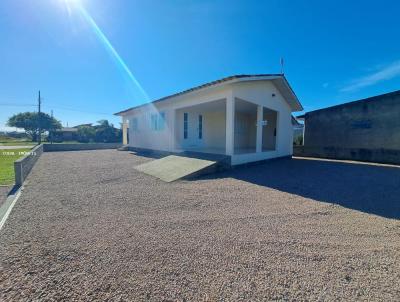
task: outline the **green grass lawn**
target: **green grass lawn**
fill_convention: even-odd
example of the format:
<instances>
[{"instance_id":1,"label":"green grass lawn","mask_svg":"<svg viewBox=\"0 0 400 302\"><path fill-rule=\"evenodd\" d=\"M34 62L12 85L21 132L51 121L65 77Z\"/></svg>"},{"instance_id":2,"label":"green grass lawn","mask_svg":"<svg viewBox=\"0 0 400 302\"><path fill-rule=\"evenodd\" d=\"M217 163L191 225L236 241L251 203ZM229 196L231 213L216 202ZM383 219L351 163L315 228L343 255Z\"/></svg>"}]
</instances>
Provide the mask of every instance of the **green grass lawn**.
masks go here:
<instances>
[{"instance_id":1,"label":"green grass lawn","mask_svg":"<svg viewBox=\"0 0 400 302\"><path fill-rule=\"evenodd\" d=\"M14 141L4 142L0 141L0 146L25 146L25 145L27 146L32 145L32 146L37 144L36 142L26 141Z\"/></svg>"},{"instance_id":2,"label":"green grass lawn","mask_svg":"<svg viewBox=\"0 0 400 302\"><path fill-rule=\"evenodd\" d=\"M0 150L0 185L12 185L14 182L14 161L24 156L24 152L27 152L31 149L11 149L7 150Z\"/></svg>"},{"instance_id":3,"label":"green grass lawn","mask_svg":"<svg viewBox=\"0 0 400 302\"><path fill-rule=\"evenodd\" d=\"M26 139L20 139L4 136L0 136L0 146L11 146L30 145L35 145L36 143Z\"/></svg>"}]
</instances>

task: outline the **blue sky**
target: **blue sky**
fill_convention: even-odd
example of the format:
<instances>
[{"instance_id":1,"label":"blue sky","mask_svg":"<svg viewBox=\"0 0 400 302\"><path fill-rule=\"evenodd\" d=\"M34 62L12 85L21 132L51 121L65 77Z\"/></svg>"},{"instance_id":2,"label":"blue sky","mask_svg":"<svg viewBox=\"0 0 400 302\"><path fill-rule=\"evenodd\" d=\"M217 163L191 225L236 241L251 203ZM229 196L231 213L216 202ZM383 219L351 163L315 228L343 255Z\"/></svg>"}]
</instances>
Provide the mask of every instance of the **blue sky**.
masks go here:
<instances>
[{"instance_id":1,"label":"blue sky","mask_svg":"<svg viewBox=\"0 0 400 302\"><path fill-rule=\"evenodd\" d=\"M1 0L0 5L0 129L4 131L7 118L14 113L35 109L38 89L42 92L44 112L54 110L54 116L70 126L106 118L117 124L119 120L113 113L147 101L145 94L154 99L206 82L234 74L275 73L280 72L279 59L284 56L286 76L307 111L391 91L400 89L400 40L399 1L209 1L184 1L84 0L80 1L88 13L86 17L75 3L79 0L69 0L69 5L63 0ZM93 20L132 73L132 79L95 28L88 18Z\"/></svg>"}]
</instances>

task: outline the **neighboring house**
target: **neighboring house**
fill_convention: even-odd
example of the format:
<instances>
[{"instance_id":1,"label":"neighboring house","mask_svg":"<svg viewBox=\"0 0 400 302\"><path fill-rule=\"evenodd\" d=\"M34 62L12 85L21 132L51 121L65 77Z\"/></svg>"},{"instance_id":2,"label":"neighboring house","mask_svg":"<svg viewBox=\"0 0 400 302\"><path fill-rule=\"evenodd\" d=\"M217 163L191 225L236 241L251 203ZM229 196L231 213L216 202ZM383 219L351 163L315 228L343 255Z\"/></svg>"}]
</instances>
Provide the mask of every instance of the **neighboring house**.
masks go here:
<instances>
[{"instance_id":1,"label":"neighboring house","mask_svg":"<svg viewBox=\"0 0 400 302\"><path fill-rule=\"evenodd\" d=\"M58 130L55 132L55 136L59 139L63 141L69 141L76 140L77 138L78 128L74 127L62 127L62 128Z\"/></svg>"},{"instance_id":2,"label":"neighboring house","mask_svg":"<svg viewBox=\"0 0 400 302\"><path fill-rule=\"evenodd\" d=\"M323 157L369 161L383 162L400 163L400 90L397 91L314 111L307 113L297 118L305 120L304 145L303 155L307 155Z\"/></svg>"},{"instance_id":3,"label":"neighboring house","mask_svg":"<svg viewBox=\"0 0 400 302\"><path fill-rule=\"evenodd\" d=\"M124 143L127 143L127 131L129 123L129 146L133 148L159 150L173 152L192 151L230 155L232 165L292 155L293 135L292 112L303 110L302 106L284 76L280 74L264 74L262 75L238 75L225 78L192 88L176 94L159 99L150 103L134 107L115 114L122 117Z\"/></svg>"},{"instance_id":4,"label":"neighboring house","mask_svg":"<svg viewBox=\"0 0 400 302\"><path fill-rule=\"evenodd\" d=\"M78 139L78 128L82 126L92 126L91 122L87 124L83 124L72 127L63 127L60 129L55 131L54 134L56 140L59 141L74 141Z\"/></svg>"}]
</instances>

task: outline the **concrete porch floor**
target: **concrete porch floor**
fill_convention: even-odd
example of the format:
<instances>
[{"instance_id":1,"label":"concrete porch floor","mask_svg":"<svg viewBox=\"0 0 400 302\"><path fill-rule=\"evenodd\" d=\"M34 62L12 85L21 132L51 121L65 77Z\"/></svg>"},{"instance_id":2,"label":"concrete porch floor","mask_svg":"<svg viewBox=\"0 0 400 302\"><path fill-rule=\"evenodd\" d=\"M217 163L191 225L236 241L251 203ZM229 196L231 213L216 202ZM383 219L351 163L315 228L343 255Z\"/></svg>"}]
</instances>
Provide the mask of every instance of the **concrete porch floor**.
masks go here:
<instances>
[{"instance_id":1,"label":"concrete porch floor","mask_svg":"<svg viewBox=\"0 0 400 302\"><path fill-rule=\"evenodd\" d=\"M226 152L224 148L201 147L200 147L194 147L190 148L181 148L177 149L176 153L188 151L192 152L196 152L214 154L221 154L226 155ZM256 153L256 149L254 148L235 148L234 153L235 154L245 154ZM273 151L271 150L263 150L263 152L268 151Z\"/></svg>"}]
</instances>

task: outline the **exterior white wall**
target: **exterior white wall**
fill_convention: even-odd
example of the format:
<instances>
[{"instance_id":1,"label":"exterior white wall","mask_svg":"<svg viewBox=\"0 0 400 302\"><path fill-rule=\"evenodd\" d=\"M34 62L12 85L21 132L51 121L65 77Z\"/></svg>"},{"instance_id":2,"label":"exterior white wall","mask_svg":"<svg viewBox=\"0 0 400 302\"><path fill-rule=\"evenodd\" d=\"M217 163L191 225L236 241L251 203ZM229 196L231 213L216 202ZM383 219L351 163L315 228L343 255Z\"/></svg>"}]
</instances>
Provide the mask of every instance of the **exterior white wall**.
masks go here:
<instances>
[{"instance_id":1,"label":"exterior white wall","mask_svg":"<svg viewBox=\"0 0 400 302\"><path fill-rule=\"evenodd\" d=\"M226 154L233 154L233 139L234 133L232 109L234 109L234 99L238 98L277 111L277 127L276 150L272 151L231 155L232 165L277 157L288 156L292 155L293 130L291 122L291 108L273 83L269 81L249 81L247 82L240 82L190 93L168 100L131 110L123 116L129 120L129 146L133 147L174 152L178 150L181 144L180 140L183 136L183 112L189 112L191 108L181 109L223 99L227 100L226 107L226 112L203 112L203 140L206 145L221 148L226 148ZM165 130L156 131L152 130L150 115L157 112L165 112ZM138 120L138 128L136 132L132 126L132 120L135 116ZM225 140L220 139L225 136Z\"/></svg>"},{"instance_id":2,"label":"exterior white wall","mask_svg":"<svg viewBox=\"0 0 400 302\"><path fill-rule=\"evenodd\" d=\"M240 82L233 85L233 93L235 97L273 110L277 111L277 126L276 149L277 150L254 153L233 155L231 160L232 165L236 165L254 161L286 156L291 156L293 152L293 128L291 122L291 109L289 105L278 90L273 83L266 81L261 82L255 81L250 81L248 82Z\"/></svg>"},{"instance_id":3,"label":"exterior white wall","mask_svg":"<svg viewBox=\"0 0 400 302\"><path fill-rule=\"evenodd\" d=\"M151 106L149 106L145 108L140 108L133 113L127 116L130 125L129 130L129 146L132 147L168 151L170 150L170 140L173 127L173 120L171 120L172 114L170 106L158 106L158 108ZM159 112L165 112L165 126L163 130L155 131L151 129L151 115ZM132 119L137 118L137 130L133 129L133 124Z\"/></svg>"},{"instance_id":4,"label":"exterior white wall","mask_svg":"<svg viewBox=\"0 0 400 302\"><path fill-rule=\"evenodd\" d=\"M196 109L186 108L193 106L224 99L231 93L231 86L225 86L215 88L200 92L196 92L189 95L179 96L172 101L168 100L135 109L124 115L124 118L128 119L132 125L131 119L138 118L138 129L136 132L130 125L129 132L129 146L132 147L157 150L174 152L180 150L180 138L183 138L183 112L196 112ZM222 135L225 136L225 116L220 120L217 119L222 117L220 113L207 112L203 114L203 131L204 143L210 144L219 143L215 145L225 148L225 143L218 140ZM165 129L161 131L155 131L151 129L151 114L159 112L165 112L166 120ZM221 131L212 133L209 125L221 126ZM193 118L188 119L192 124L189 128L197 127ZM210 125L205 121L210 121ZM178 110L184 108L185 110Z\"/></svg>"}]
</instances>

